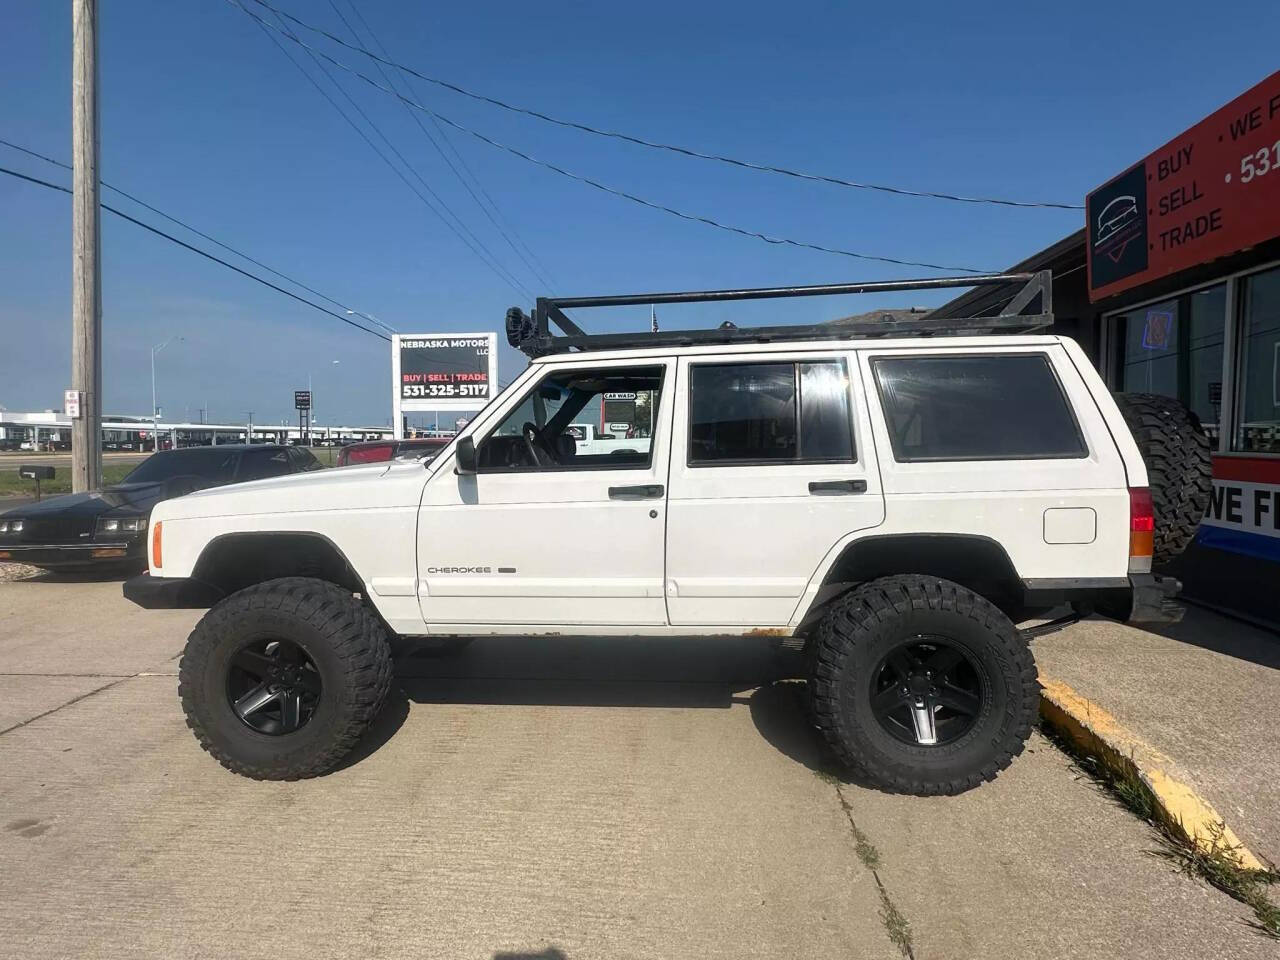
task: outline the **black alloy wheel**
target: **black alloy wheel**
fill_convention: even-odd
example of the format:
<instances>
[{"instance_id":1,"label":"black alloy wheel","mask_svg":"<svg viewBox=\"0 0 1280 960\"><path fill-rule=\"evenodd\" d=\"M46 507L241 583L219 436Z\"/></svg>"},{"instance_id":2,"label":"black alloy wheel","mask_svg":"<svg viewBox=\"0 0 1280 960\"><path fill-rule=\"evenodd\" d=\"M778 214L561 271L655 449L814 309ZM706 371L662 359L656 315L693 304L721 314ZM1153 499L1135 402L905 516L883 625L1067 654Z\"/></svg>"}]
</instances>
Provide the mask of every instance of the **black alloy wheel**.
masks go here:
<instances>
[{"instance_id":1,"label":"black alloy wheel","mask_svg":"<svg viewBox=\"0 0 1280 960\"><path fill-rule=\"evenodd\" d=\"M981 670L965 648L944 637L918 634L888 652L871 675L871 711L882 728L897 740L916 746L940 746L957 741L972 729L978 718L987 693Z\"/></svg>"},{"instance_id":2,"label":"black alloy wheel","mask_svg":"<svg viewBox=\"0 0 1280 960\"><path fill-rule=\"evenodd\" d=\"M227 676L226 693L233 712L245 724L260 733L277 736L293 733L305 726L315 712L322 690L321 678L315 664L300 645L288 640L258 640L245 645L231 659Z\"/></svg>"}]
</instances>

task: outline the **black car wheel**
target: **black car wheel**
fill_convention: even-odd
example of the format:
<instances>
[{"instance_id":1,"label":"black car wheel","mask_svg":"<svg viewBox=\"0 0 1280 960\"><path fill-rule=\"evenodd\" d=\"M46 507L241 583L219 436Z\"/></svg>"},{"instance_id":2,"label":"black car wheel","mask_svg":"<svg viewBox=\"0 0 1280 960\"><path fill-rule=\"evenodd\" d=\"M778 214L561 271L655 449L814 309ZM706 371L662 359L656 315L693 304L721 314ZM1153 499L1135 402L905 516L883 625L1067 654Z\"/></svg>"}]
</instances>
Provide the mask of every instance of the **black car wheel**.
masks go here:
<instances>
[{"instance_id":1,"label":"black car wheel","mask_svg":"<svg viewBox=\"0 0 1280 960\"><path fill-rule=\"evenodd\" d=\"M1036 668L1028 646L1007 617L986 599L953 582L925 576L903 575L882 578L857 587L833 603L820 623L814 643L810 692L814 721L841 763L874 784L889 791L925 795L959 793L994 778L1024 747L1040 702Z\"/></svg>"},{"instance_id":2,"label":"black car wheel","mask_svg":"<svg viewBox=\"0 0 1280 960\"><path fill-rule=\"evenodd\" d=\"M231 771L254 779L291 780L318 775L334 767L352 748L382 708L390 687L392 669L388 639L379 619L348 591L329 582L305 578L284 578L252 586L227 597L209 610L190 636L179 667L179 693L188 724L203 748Z\"/></svg>"},{"instance_id":3,"label":"black car wheel","mask_svg":"<svg viewBox=\"0 0 1280 960\"><path fill-rule=\"evenodd\" d=\"M963 738L979 719L983 702L989 698L985 676L974 655L950 638L934 635L915 635L894 646L871 672L870 702L872 713L885 731L903 743L923 745L944 745Z\"/></svg>"},{"instance_id":4,"label":"black car wheel","mask_svg":"<svg viewBox=\"0 0 1280 960\"><path fill-rule=\"evenodd\" d=\"M283 640L251 640L232 657L227 675L227 698L238 718L252 729L268 735L279 736L295 732L305 725L315 713L323 690L321 676L315 664L300 644Z\"/></svg>"}]
</instances>

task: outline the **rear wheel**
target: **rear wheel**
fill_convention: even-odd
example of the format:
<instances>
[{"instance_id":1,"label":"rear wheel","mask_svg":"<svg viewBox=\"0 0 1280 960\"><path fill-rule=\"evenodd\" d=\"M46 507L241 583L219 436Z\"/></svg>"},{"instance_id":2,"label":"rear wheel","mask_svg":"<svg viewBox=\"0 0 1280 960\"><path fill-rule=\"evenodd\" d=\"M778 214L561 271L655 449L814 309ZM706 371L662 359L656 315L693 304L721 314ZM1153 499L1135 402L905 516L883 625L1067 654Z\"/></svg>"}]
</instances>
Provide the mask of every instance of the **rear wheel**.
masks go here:
<instances>
[{"instance_id":1,"label":"rear wheel","mask_svg":"<svg viewBox=\"0 0 1280 960\"><path fill-rule=\"evenodd\" d=\"M387 696L392 676L388 641L380 622L348 591L324 581L289 577L249 587L224 599L207 613L189 637L179 668L179 693L188 723L203 748L233 772L256 779L291 780L318 775L332 768L348 753L373 720Z\"/></svg>"},{"instance_id":2,"label":"rear wheel","mask_svg":"<svg viewBox=\"0 0 1280 960\"><path fill-rule=\"evenodd\" d=\"M1039 690L1031 651L1007 617L987 600L952 582L931 577L908 575L878 579L855 589L834 604L819 625L810 686L815 722L842 763L886 790L923 795L959 793L994 777L1022 750L1038 708Z\"/></svg>"}]
</instances>

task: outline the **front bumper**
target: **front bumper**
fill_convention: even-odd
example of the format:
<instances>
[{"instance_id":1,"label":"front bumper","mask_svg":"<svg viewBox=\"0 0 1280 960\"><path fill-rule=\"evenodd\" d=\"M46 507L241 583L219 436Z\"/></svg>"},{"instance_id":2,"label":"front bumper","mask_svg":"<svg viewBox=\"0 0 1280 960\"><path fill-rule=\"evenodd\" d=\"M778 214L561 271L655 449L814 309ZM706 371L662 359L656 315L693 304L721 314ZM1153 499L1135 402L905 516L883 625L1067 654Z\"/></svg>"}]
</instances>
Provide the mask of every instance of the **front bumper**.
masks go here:
<instances>
[{"instance_id":1,"label":"front bumper","mask_svg":"<svg viewBox=\"0 0 1280 960\"><path fill-rule=\"evenodd\" d=\"M12 544L0 543L0 560L27 564L48 569L119 564L133 562L146 562L145 546L140 538L133 541L109 542L90 542L74 544Z\"/></svg>"},{"instance_id":2,"label":"front bumper","mask_svg":"<svg viewBox=\"0 0 1280 960\"><path fill-rule=\"evenodd\" d=\"M145 573L126 580L123 585L123 594L125 598L146 609L205 609L211 607L224 597L224 592L218 588L198 580L187 578L175 578L155 577Z\"/></svg>"}]
</instances>

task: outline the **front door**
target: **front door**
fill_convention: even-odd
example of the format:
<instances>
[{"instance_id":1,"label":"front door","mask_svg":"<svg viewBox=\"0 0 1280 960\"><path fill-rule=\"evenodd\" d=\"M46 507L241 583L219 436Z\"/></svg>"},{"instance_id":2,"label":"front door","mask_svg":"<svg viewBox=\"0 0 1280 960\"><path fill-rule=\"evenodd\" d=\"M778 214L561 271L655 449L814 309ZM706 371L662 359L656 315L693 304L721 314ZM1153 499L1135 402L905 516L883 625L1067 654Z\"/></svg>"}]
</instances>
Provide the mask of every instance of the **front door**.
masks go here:
<instances>
[{"instance_id":1,"label":"front door","mask_svg":"<svg viewBox=\"0 0 1280 960\"><path fill-rule=\"evenodd\" d=\"M443 464L425 488L418 527L418 593L422 613L432 633L501 631L504 624L527 634L569 625L663 625L667 622L663 588L666 488L672 417L668 393L674 370L669 359L548 363L526 392L474 433L479 467L475 475L456 475L451 461ZM579 451L572 425L600 422L606 397L612 410L624 408L631 420L605 444Z\"/></svg>"},{"instance_id":2,"label":"front door","mask_svg":"<svg viewBox=\"0 0 1280 960\"><path fill-rule=\"evenodd\" d=\"M883 523L884 503L857 366L850 352L683 357L679 363L673 435L681 439L672 454L668 507L667 598L671 625L778 628L789 623L809 582L825 556L843 536Z\"/></svg>"}]
</instances>

